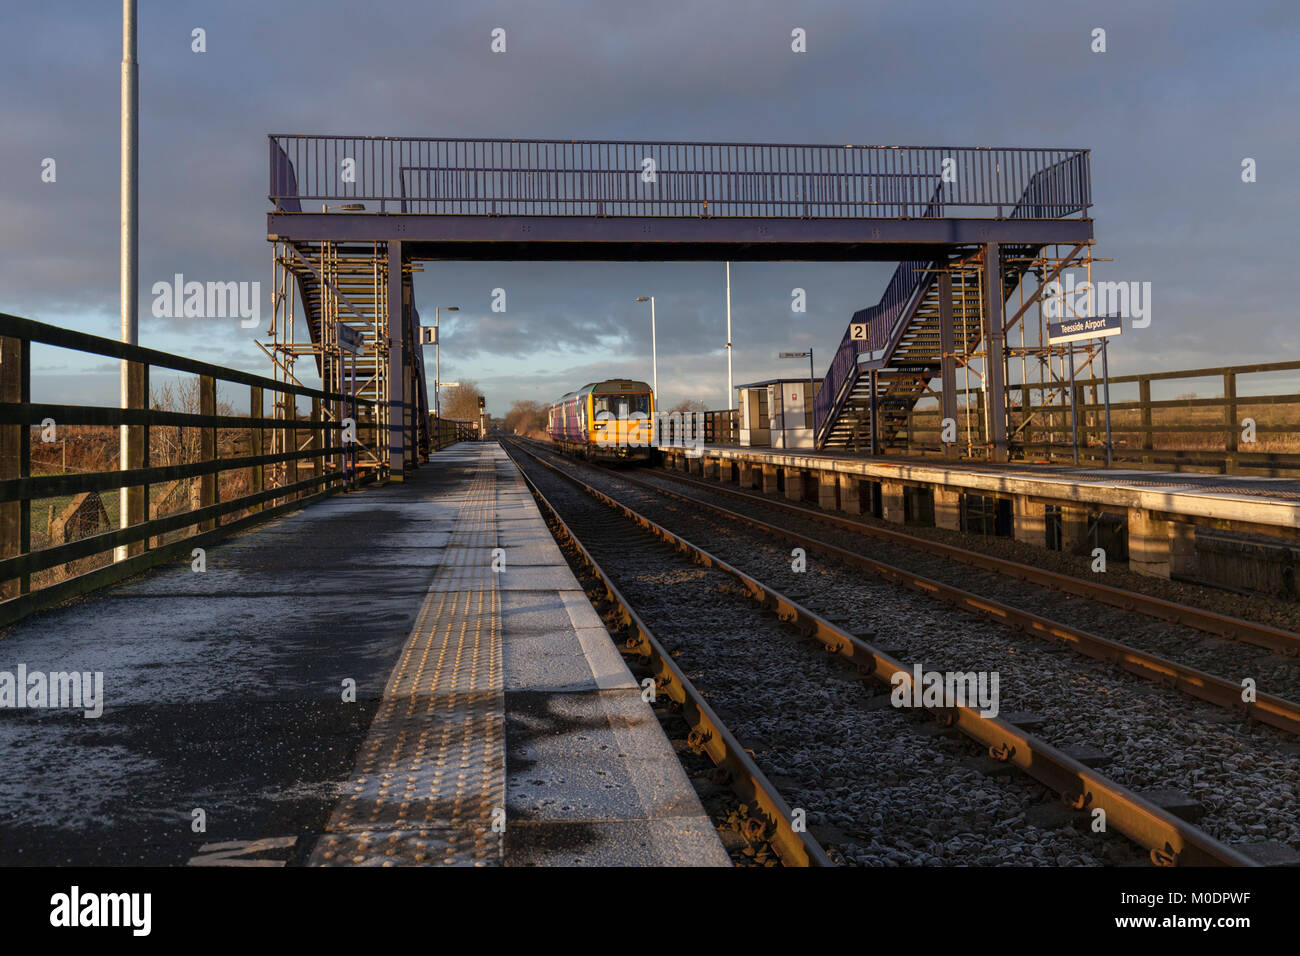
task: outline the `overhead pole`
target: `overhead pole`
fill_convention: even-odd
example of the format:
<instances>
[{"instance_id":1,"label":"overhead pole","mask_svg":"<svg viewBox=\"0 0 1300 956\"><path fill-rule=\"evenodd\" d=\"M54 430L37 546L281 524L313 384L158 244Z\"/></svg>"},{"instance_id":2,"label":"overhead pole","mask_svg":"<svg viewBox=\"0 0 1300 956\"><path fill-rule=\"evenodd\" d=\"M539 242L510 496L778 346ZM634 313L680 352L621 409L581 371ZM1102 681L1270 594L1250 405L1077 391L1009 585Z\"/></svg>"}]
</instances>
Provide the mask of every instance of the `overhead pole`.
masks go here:
<instances>
[{"instance_id":1,"label":"overhead pole","mask_svg":"<svg viewBox=\"0 0 1300 956\"><path fill-rule=\"evenodd\" d=\"M655 300L653 296L650 297L652 328L652 373L654 393L656 402L659 394L657 378L657 344L655 310Z\"/></svg>"},{"instance_id":2,"label":"overhead pole","mask_svg":"<svg viewBox=\"0 0 1300 956\"><path fill-rule=\"evenodd\" d=\"M652 371L654 402L657 408L659 400L659 394L657 378L657 344L655 314L655 301L654 296L637 296L634 301L641 302L649 302L651 313L652 341Z\"/></svg>"},{"instance_id":3,"label":"overhead pole","mask_svg":"<svg viewBox=\"0 0 1300 956\"><path fill-rule=\"evenodd\" d=\"M733 347L732 340L731 309L730 262L726 261L726 312L727 334L726 346L727 354L727 409L734 409L734 398L732 362Z\"/></svg>"},{"instance_id":4,"label":"overhead pole","mask_svg":"<svg viewBox=\"0 0 1300 956\"><path fill-rule=\"evenodd\" d=\"M123 0L123 54L121 66L120 183L120 314L122 343L138 345L138 81L136 0ZM130 408L130 363L123 359L120 368L120 400L122 409ZM120 427L119 466L124 470L128 467L129 447L129 427L124 423ZM128 489L122 487L119 492L119 527L125 528L131 524L127 506ZM125 560L129 552L128 546L118 546L114 560Z\"/></svg>"}]
</instances>

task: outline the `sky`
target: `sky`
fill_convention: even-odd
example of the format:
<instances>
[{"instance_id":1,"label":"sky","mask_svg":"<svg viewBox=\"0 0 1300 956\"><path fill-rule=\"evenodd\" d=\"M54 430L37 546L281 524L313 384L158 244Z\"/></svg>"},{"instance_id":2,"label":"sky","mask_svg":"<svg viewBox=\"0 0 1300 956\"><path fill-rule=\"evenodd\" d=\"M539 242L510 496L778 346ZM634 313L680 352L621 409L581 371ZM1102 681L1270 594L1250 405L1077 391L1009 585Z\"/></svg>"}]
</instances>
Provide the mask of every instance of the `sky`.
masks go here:
<instances>
[{"instance_id":1,"label":"sky","mask_svg":"<svg viewBox=\"0 0 1300 956\"><path fill-rule=\"evenodd\" d=\"M1112 374L1292 359L1300 349L1288 228L1300 211L1297 41L1300 6L1292 2L1195 3L831 2L662 0L656 3L549 2L170 2L139 2L140 150L140 343L267 375L271 364L237 319L153 318L151 285L181 272L187 280L261 282L268 318L272 250L266 239L267 133L1090 148L1096 237L1094 278L1152 283L1151 324L1124 332L1111 351ZM0 311L114 338L119 334L118 235L120 4L50 0L39 4L6 4L0 16ZM428 323L437 304L461 308L443 315L442 378L477 381L498 416L516 399L549 401L589 381L618 376L652 377L649 311L635 296L655 295L661 400L726 405L725 311L722 263L430 262L415 280L416 305ZM800 374L776 352L814 347L821 375L853 312L877 301L893 268L881 263L737 263L731 268L735 382ZM35 400L115 404L117 365L41 348L36 350ZM807 289L807 313L790 312L791 288ZM508 312L491 312L492 289L508 290ZM494 28L506 30L506 53L489 49ZM807 51L790 50L794 28L806 30ZM1255 159L1256 182L1242 182L1242 160ZM206 51L192 51L193 29L205 30ZM1091 51L1098 27L1106 30L1106 52ZM42 181L47 158L56 161L54 182Z\"/></svg>"}]
</instances>

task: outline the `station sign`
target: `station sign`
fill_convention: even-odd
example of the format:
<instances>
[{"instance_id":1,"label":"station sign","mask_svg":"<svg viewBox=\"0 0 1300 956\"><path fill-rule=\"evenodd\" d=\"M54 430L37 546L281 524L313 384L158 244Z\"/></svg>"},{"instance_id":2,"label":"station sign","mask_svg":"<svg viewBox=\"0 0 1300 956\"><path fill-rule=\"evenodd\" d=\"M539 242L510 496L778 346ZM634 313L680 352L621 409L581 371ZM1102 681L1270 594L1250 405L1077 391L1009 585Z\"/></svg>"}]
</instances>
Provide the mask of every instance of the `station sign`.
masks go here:
<instances>
[{"instance_id":1,"label":"station sign","mask_svg":"<svg viewBox=\"0 0 1300 956\"><path fill-rule=\"evenodd\" d=\"M340 322L337 326L338 340L340 348L354 355L363 353L363 341L361 333L357 329Z\"/></svg>"},{"instance_id":2,"label":"station sign","mask_svg":"<svg viewBox=\"0 0 1300 956\"><path fill-rule=\"evenodd\" d=\"M1098 317L1074 318L1048 324L1048 342L1052 345L1088 339L1117 335L1122 332L1122 316L1104 316Z\"/></svg>"},{"instance_id":3,"label":"station sign","mask_svg":"<svg viewBox=\"0 0 1300 956\"><path fill-rule=\"evenodd\" d=\"M868 323L852 323L849 325L850 341L862 341L864 342L868 340Z\"/></svg>"},{"instance_id":4,"label":"station sign","mask_svg":"<svg viewBox=\"0 0 1300 956\"><path fill-rule=\"evenodd\" d=\"M438 344L438 329L435 325L434 327L421 327L421 336L420 340L422 345L434 344Z\"/></svg>"}]
</instances>

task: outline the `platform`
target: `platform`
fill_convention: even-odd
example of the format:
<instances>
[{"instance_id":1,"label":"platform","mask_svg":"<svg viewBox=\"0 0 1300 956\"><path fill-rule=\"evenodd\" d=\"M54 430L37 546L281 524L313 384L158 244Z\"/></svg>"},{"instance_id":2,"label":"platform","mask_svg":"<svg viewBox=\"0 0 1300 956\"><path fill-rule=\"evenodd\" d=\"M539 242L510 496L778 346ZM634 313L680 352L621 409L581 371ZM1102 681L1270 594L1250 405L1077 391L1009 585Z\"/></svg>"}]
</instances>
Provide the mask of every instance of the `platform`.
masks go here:
<instances>
[{"instance_id":1,"label":"platform","mask_svg":"<svg viewBox=\"0 0 1300 956\"><path fill-rule=\"evenodd\" d=\"M705 444L697 455L680 448L662 449L666 467L726 481L854 515L866 513L900 525L913 520L911 513L931 515L935 526L954 531L964 530L967 507L977 497L982 511L992 499L1004 503L1013 536L1023 543L1078 552L1085 548L1097 515L1120 514L1129 570L1161 578L1198 576L1198 529L1259 537L1270 547L1291 547L1300 536L1300 482L1295 479L1126 469L1102 469L1028 463L992 464L931 459L869 457L848 453ZM1235 587L1236 579L1221 582Z\"/></svg>"},{"instance_id":2,"label":"platform","mask_svg":"<svg viewBox=\"0 0 1300 956\"><path fill-rule=\"evenodd\" d=\"M1104 469L1025 463L992 464L912 458L871 458L853 453L788 450L728 445L706 445L699 460L703 463L725 461L854 477L865 480L901 482L989 495L1023 496L1067 504L1085 505L1101 510L1141 509L1178 515L1197 523L1217 526L1231 521L1280 534L1300 532L1300 479L1128 469ZM668 449L665 456L682 468L687 460L681 449Z\"/></svg>"},{"instance_id":3,"label":"platform","mask_svg":"<svg viewBox=\"0 0 1300 956\"><path fill-rule=\"evenodd\" d=\"M664 734L555 543L513 464L496 444L466 443L441 452L405 482L330 499L208 549L202 574L186 564L164 568L14 625L0 638L0 670L103 672L104 710L97 720L69 710L0 709L0 864L38 863L246 865L324 864L605 865L729 865L729 860Z\"/></svg>"}]
</instances>

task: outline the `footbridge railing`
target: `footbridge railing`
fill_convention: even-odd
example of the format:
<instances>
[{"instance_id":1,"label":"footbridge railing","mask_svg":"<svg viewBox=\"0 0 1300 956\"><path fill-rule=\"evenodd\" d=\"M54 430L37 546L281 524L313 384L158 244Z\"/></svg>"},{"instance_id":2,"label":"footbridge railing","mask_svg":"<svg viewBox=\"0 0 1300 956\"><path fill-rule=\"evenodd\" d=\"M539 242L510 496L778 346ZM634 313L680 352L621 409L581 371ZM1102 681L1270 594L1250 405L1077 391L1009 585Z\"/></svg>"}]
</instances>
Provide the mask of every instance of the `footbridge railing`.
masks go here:
<instances>
[{"instance_id":1,"label":"footbridge railing","mask_svg":"<svg viewBox=\"0 0 1300 956\"><path fill-rule=\"evenodd\" d=\"M315 212L315 204L362 204L368 212L452 215L785 217L840 218L1062 218L1084 213L1091 203L1087 151L1067 149L557 140L469 139L271 134L269 199L280 212ZM1028 190L1035 177L1050 169L1079 169L1082 175L1056 178L1051 189ZM938 185L944 186L945 202L934 206L932 198Z\"/></svg>"}]
</instances>

